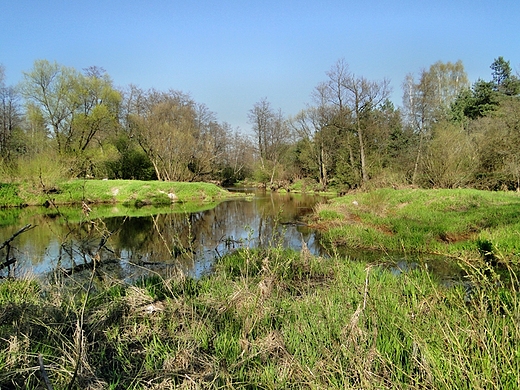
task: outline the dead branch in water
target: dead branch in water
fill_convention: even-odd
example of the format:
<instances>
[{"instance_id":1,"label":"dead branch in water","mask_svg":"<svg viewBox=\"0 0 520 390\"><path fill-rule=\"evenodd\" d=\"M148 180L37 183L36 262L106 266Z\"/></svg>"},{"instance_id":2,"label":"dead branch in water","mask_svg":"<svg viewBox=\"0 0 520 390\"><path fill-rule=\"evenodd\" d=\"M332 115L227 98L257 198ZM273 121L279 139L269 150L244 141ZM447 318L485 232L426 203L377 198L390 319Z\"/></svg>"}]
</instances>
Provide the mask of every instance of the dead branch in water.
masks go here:
<instances>
[{"instance_id":1,"label":"dead branch in water","mask_svg":"<svg viewBox=\"0 0 520 390\"><path fill-rule=\"evenodd\" d=\"M18 235L19 235L29 230L34 227L30 224L27 224L14 234L0 246L0 250L7 246L8 248L10 244Z\"/></svg>"},{"instance_id":2,"label":"dead branch in water","mask_svg":"<svg viewBox=\"0 0 520 390\"><path fill-rule=\"evenodd\" d=\"M2 248L7 248L5 261L2 263L0 263L0 270L5 269L3 268L9 267L16 262L16 258L10 258L11 246L11 242L19 235L33 228L32 224L27 224L15 233L7 240L0 246L0 250L4 249Z\"/></svg>"}]
</instances>

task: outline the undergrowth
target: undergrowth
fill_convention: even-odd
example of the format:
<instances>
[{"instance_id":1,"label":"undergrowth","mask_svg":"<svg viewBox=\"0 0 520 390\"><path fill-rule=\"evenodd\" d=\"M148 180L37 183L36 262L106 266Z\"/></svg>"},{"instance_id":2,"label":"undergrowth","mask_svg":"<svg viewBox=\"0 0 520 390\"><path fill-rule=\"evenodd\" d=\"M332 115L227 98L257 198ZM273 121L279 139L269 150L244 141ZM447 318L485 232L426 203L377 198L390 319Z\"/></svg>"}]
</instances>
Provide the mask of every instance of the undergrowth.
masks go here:
<instances>
[{"instance_id":1,"label":"undergrowth","mask_svg":"<svg viewBox=\"0 0 520 390\"><path fill-rule=\"evenodd\" d=\"M54 388L105 389L242 388L284 389L288 388L425 389L512 389L520 387L520 305L517 274L510 268L507 280L498 276L489 264L464 263L468 274L467 281L449 287L442 285L425 269L419 268L394 275L384 264L364 264L337 257L327 258L312 256L304 245L301 252L278 249L242 249L219 260L212 275L199 279L188 278L181 272L174 272L168 277L152 275L127 284L94 270L89 283L63 275L50 282L8 279L0 282L0 388L43 388L43 376L47 375Z\"/></svg>"}]
</instances>

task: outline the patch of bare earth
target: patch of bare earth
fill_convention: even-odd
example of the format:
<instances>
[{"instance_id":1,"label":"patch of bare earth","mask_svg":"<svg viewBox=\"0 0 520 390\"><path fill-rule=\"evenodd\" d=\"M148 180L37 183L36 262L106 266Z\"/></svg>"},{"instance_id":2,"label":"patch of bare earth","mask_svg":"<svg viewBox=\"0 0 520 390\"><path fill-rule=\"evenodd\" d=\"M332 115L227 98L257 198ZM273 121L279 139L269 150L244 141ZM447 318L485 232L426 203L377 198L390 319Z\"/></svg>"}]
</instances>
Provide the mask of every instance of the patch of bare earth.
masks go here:
<instances>
[{"instance_id":1,"label":"patch of bare earth","mask_svg":"<svg viewBox=\"0 0 520 390\"><path fill-rule=\"evenodd\" d=\"M440 234L439 235L438 239L442 242L447 244L451 244L459 242L466 241L474 237L476 233L474 232L452 233L454 232L444 232Z\"/></svg>"}]
</instances>

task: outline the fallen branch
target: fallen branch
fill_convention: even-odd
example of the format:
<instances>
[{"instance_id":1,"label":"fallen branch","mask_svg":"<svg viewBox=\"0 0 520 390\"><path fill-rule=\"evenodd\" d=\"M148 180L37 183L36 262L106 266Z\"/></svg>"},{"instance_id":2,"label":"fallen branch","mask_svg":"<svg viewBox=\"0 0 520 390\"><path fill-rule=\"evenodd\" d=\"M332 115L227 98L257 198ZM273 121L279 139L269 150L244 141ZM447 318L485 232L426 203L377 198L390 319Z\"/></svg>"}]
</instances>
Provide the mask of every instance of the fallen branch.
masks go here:
<instances>
[{"instance_id":1,"label":"fallen branch","mask_svg":"<svg viewBox=\"0 0 520 390\"><path fill-rule=\"evenodd\" d=\"M101 261L100 253L102 249L108 250L108 251L114 253L109 249L105 247L109 236L110 238L111 232L110 235L102 237L99 244L97 249L94 255L91 255L92 261L87 263L79 264L67 269L68 268L63 268L61 271L69 276L74 273L83 271L87 269L95 269L96 265L101 263L106 264L113 263L117 262L117 258Z\"/></svg>"},{"instance_id":2,"label":"fallen branch","mask_svg":"<svg viewBox=\"0 0 520 390\"><path fill-rule=\"evenodd\" d=\"M18 235L19 235L29 230L34 227L30 224L27 224L14 234L0 246L0 250L7 246L8 248L10 244Z\"/></svg>"},{"instance_id":3,"label":"fallen branch","mask_svg":"<svg viewBox=\"0 0 520 390\"><path fill-rule=\"evenodd\" d=\"M38 357L40 368L40 373L43 380L47 389L48 390L53 390L53 387L49 379L46 371L45 368L42 355L40 354L39 353Z\"/></svg>"},{"instance_id":4,"label":"fallen branch","mask_svg":"<svg viewBox=\"0 0 520 390\"><path fill-rule=\"evenodd\" d=\"M81 272L86 270L90 270L94 269L97 264L102 265L110 264L118 262L118 259L114 258L110 258L112 259L102 260L104 261L96 260L94 259L93 261L86 263L78 264L72 267L68 268L61 268L61 273L62 271L65 275L70 276L73 274Z\"/></svg>"},{"instance_id":5,"label":"fallen branch","mask_svg":"<svg viewBox=\"0 0 520 390\"><path fill-rule=\"evenodd\" d=\"M0 270L1 270L15 263L16 262L16 258L11 258L0 264Z\"/></svg>"},{"instance_id":6,"label":"fallen branch","mask_svg":"<svg viewBox=\"0 0 520 390\"><path fill-rule=\"evenodd\" d=\"M29 230L34 227L30 224L27 224L15 233L7 240L0 246L0 250L4 249L2 248L7 248L6 255L6 260L2 263L0 265L0 270L4 269L9 267L16 262L16 258L10 258L11 242L19 235ZM10 269L9 272L10 274Z\"/></svg>"}]
</instances>

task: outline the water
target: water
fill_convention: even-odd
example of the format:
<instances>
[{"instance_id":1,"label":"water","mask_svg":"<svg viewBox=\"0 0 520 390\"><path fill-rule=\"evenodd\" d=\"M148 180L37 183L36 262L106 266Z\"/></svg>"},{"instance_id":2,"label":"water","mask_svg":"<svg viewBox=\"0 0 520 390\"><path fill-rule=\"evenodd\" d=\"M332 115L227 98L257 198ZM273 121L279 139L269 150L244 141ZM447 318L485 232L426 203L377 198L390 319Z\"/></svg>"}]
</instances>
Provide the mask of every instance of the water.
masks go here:
<instances>
[{"instance_id":1,"label":"water","mask_svg":"<svg viewBox=\"0 0 520 390\"><path fill-rule=\"evenodd\" d=\"M19 235L12 241L9 258L16 258L16 263L9 269L0 270L0 276L7 276L9 270L13 276L28 273L38 275L45 275L58 268L77 272L91 263L94 257L99 258L101 271L112 277L123 279L132 279L151 272L164 274L179 268L188 274L197 277L211 272L216 259L240 247L286 247L300 250L304 241L313 255L328 256L327 250L320 243L319 233L305 224L305 217L311 215L314 205L327 200L323 197L297 194L281 194L266 192L256 192L254 197L246 199L235 199L223 202L214 207L202 206L197 211L187 212L182 205L159 209L152 207L122 210L121 206L95 205L91 207L104 217L89 220L78 208L61 207L57 210L41 208L11 209L0 211L0 243L8 239L26 224L31 224L34 228ZM355 260L386 264L396 275L422 265L446 280L459 279L462 274L456 265L439 256L407 256L371 251L362 251L345 248L340 250L339 254ZM7 260L5 247L0 253L0 264Z\"/></svg>"},{"instance_id":2,"label":"water","mask_svg":"<svg viewBox=\"0 0 520 390\"><path fill-rule=\"evenodd\" d=\"M114 277L129 278L152 271L163 273L174 267L179 267L188 274L198 277L211 271L214 260L239 247L278 246L300 249L303 240L313 254L319 255L325 252L318 240L315 232L303 223L303 218L311 213L317 202L324 201L324 197L295 194L284 194L257 192L252 199L236 199L223 202L213 208L192 212L184 212L182 206L176 205L172 209L141 208L138 213L131 212L125 216L109 216L114 206L91 206L99 210L106 207L105 217L90 221L76 211L61 207L58 211L41 208L7 210L1 213L0 242L7 240L28 222L35 227L13 239L10 257L16 257L16 266L10 270L16 274L30 273L42 275L58 268L69 270L82 268L84 264L90 264L95 256L99 256L104 270ZM5 261L5 250L0 252L0 263ZM8 269L3 269L0 273L5 276Z\"/></svg>"}]
</instances>

